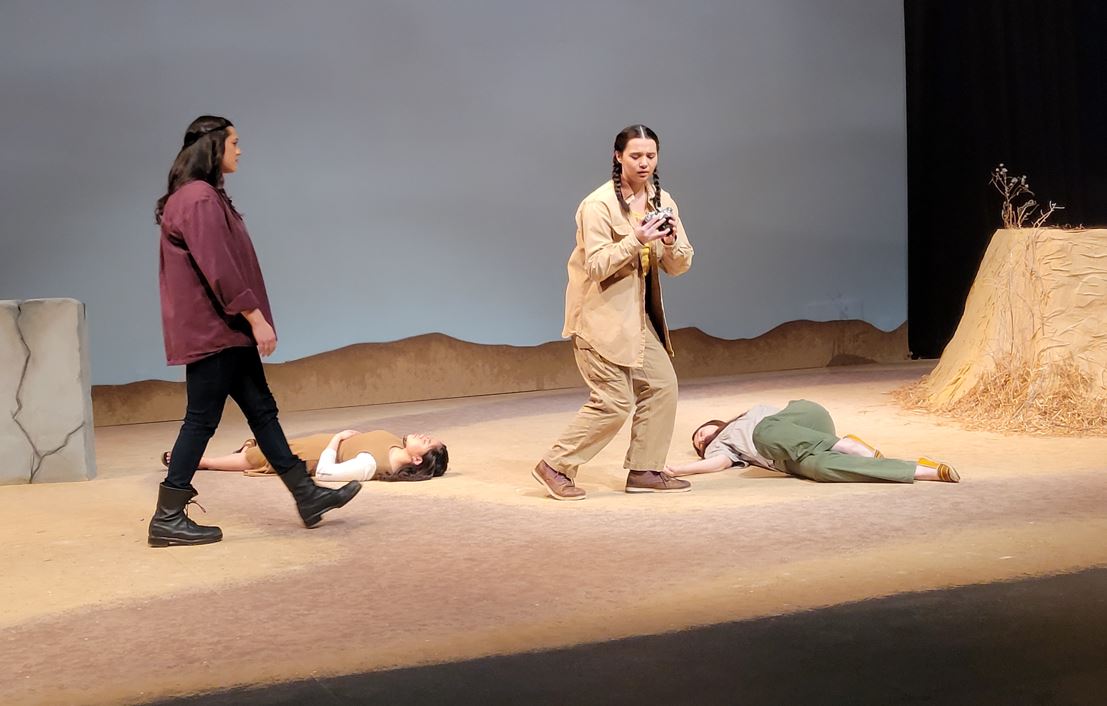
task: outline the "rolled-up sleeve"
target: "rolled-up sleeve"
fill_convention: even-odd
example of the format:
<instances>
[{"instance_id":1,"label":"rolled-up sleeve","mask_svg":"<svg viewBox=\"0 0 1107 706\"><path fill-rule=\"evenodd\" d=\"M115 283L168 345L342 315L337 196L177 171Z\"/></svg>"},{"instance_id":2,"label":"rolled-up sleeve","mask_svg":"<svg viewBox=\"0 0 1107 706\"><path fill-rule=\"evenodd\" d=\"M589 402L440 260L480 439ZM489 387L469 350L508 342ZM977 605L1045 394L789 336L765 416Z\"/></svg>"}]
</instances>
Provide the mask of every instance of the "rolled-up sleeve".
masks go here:
<instances>
[{"instance_id":1,"label":"rolled-up sleeve","mask_svg":"<svg viewBox=\"0 0 1107 706\"><path fill-rule=\"evenodd\" d=\"M677 220L676 241L672 246L664 246L659 260L661 268L669 275L677 276L687 272L690 268L694 251L685 231L683 223L679 216L679 211L674 203L672 207Z\"/></svg>"},{"instance_id":2,"label":"rolled-up sleeve","mask_svg":"<svg viewBox=\"0 0 1107 706\"><path fill-rule=\"evenodd\" d=\"M749 465L739 450L733 445L717 438L705 451L704 458L712 458L722 456L730 460L735 467L744 468Z\"/></svg>"},{"instance_id":3,"label":"rolled-up sleeve","mask_svg":"<svg viewBox=\"0 0 1107 706\"><path fill-rule=\"evenodd\" d=\"M261 299L251 286L251 277L227 225L225 211L215 197L197 198L182 215L180 233L193 259L225 314L231 316L261 307Z\"/></svg>"}]
</instances>

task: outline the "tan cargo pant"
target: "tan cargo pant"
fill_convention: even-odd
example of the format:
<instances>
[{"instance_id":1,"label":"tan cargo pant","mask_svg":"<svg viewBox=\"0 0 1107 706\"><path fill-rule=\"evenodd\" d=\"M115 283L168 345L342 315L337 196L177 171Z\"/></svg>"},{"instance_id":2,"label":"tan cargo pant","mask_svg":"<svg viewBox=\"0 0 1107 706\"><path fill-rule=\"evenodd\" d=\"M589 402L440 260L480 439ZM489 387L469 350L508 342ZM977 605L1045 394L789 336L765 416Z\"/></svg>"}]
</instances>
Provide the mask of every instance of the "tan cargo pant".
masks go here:
<instances>
[{"instance_id":1,"label":"tan cargo pant","mask_svg":"<svg viewBox=\"0 0 1107 706\"><path fill-rule=\"evenodd\" d=\"M652 328L648 326L643 366L639 368L622 367L608 361L577 336L573 338L575 361L590 390L590 397L544 458L549 466L574 479L579 466L589 461L611 441L633 411L630 445L623 466L629 470L661 470L664 466L674 430L678 388L676 375L669 356Z\"/></svg>"}]
</instances>

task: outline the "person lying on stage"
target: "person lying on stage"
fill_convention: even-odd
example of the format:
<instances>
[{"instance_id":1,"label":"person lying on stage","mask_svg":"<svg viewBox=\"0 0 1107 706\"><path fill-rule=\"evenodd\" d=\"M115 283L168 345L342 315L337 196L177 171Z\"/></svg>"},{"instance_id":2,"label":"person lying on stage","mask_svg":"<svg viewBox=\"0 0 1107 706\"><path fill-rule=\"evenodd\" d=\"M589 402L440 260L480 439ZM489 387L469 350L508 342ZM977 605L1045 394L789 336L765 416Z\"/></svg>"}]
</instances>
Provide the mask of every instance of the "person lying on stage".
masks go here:
<instances>
[{"instance_id":1,"label":"person lying on stage","mask_svg":"<svg viewBox=\"0 0 1107 706\"><path fill-rule=\"evenodd\" d=\"M757 405L731 421L711 420L699 426L692 435L693 447L702 460L683 464L667 465L664 472L674 477L722 471L734 467L742 468L753 465L820 482L873 482L878 481L910 483L920 479L958 483L961 477L949 464L922 457L915 462L886 458L880 451L853 435L837 437L833 421L825 408L809 400L793 400L782 410L766 405Z\"/></svg>"},{"instance_id":2,"label":"person lying on stage","mask_svg":"<svg viewBox=\"0 0 1107 706\"><path fill-rule=\"evenodd\" d=\"M309 474L314 475L317 481L375 480L382 481L423 481L444 475L448 464L448 452L444 443L426 434L409 434L402 437L380 430L364 432L346 430L333 434L316 434L289 440L292 452L306 463ZM201 458L198 469L203 470L238 471L250 475L266 475L276 473L253 439L248 439L238 451L225 456ZM163 464L168 464L170 453L166 451L162 457Z\"/></svg>"}]
</instances>

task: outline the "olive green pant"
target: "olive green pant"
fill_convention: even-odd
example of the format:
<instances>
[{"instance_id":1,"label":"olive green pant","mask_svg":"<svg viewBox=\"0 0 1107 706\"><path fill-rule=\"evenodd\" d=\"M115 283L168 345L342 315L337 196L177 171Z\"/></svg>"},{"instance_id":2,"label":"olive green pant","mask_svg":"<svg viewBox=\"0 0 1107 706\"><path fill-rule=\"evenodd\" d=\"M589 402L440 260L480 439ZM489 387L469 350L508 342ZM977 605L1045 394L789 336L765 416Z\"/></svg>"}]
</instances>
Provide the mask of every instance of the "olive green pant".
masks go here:
<instances>
[{"instance_id":1,"label":"olive green pant","mask_svg":"<svg viewBox=\"0 0 1107 706\"><path fill-rule=\"evenodd\" d=\"M635 368L619 366L605 359L584 340L574 336L573 343L576 363L590 390L590 397L544 458L551 467L571 478L575 478L578 467L590 460L613 439L633 410L630 445L623 466L630 470L660 470L664 467L674 428L678 389L677 378L668 354L651 326L647 326L643 366Z\"/></svg>"},{"instance_id":2,"label":"olive green pant","mask_svg":"<svg viewBox=\"0 0 1107 706\"><path fill-rule=\"evenodd\" d=\"M842 453L831 450L840 438L835 435L834 423L826 409L816 403L806 400L793 400L780 412L765 418L753 430L753 443L761 455L773 461L775 466L797 476L820 482L861 482L884 481L910 483L914 481L915 464L904 460L861 457Z\"/></svg>"}]
</instances>

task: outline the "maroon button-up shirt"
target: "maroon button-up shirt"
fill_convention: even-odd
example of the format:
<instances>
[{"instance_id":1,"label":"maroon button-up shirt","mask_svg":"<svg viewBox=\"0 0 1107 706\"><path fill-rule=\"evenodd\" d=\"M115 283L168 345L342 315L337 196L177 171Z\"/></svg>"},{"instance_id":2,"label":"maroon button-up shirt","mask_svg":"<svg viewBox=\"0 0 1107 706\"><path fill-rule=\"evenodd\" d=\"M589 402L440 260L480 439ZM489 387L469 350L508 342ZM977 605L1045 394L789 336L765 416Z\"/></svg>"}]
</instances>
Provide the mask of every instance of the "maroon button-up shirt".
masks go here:
<instances>
[{"instance_id":1,"label":"maroon button-up shirt","mask_svg":"<svg viewBox=\"0 0 1107 706\"><path fill-rule=\"evenodd\" d=\"M272 326L273 320L262 274L255 251L242 219L210 184L202 181L192 181L179 188L167 201L162 217L160 247L160 292L164 340L168 364L175 365L191 363L228 348L256 345L249 324L240 313L258 308Z\"/></svg>"}]
</instances>

